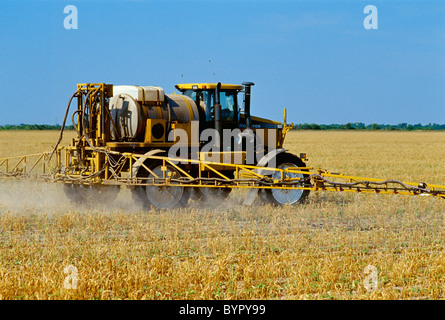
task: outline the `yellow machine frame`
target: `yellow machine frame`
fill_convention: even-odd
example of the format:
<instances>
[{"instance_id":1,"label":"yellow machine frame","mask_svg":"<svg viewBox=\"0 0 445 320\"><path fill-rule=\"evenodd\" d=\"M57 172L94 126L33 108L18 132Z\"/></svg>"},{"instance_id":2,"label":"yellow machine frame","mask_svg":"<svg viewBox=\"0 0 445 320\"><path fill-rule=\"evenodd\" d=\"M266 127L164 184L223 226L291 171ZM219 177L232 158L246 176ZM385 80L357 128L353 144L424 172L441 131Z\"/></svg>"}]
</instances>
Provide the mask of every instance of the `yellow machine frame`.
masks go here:
<instances>
[{"instance_id":1,"label":"yellow machine frame","mask_svg":"<svg viewBox=\"0 0 445 320\"><path fill-rule=\"evenodd\" d=\"M96 148L90 161L95 164L99 163L103 155L117 155L121 157L118 166L111 168L107 162L105 171L111 172L106 176L101 178L96 171L92 170L83 172L67 173L64 169L69 157L69 149L62 147L56 151L57 156L51 160L50 156L51 152L6 158L0 159L0 177L32 178L48 181L82 184L125 185L130 187L139 186L199 187L214 188L267 189L298 189L314 191L324 191L368 193L435 196L445 198L445 185L427 185L423 183L405 182L397 180L389 180L345 175L340 173L333 173L326 170L309 167L296 167L283 169L262 167L249 165L231 164L188 159L176 159L160 156L147 156L130 153L121 153L109 151L105 148ZM164 168L162 176L158 176L143 163L147 160L161 160ZM177 164L178 160L195 164L199 166L198 176L192 176ZM132 175L132 167L137 164L142 166L156 178L140 178ZM234 169L234 178L230 178L218 171L220 166L228 166ZM166 165L172 166L183 175L179 178L166 175ZM207 176L209 171L218 175L209 184ZM288 178L291 173L304 175L305 179L297 178ZM271 173L280 172L281 179L271 179ZM129 165L123 176L122 169L127 161ZM28 170L28 162L32 164ZM206 178L205 183L201 178Z\"/></svg>"}]
</instances>

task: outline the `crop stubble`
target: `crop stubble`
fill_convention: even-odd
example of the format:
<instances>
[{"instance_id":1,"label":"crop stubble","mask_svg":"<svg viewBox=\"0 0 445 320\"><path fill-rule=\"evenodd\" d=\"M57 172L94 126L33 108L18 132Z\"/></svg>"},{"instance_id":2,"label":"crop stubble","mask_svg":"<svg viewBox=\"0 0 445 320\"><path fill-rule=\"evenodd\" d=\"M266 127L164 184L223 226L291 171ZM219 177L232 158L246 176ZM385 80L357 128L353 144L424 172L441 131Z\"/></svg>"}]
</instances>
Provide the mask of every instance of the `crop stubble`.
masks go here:
<instances>
[{"instance_id":1,"label":"crop stubble","mask_svg":"<svg viewBox=\"0 0 445 320\"><path fill-rule=\"evenodd\" d=\"M128 191L123 189L113 206L86 204L80 207L69 204L59 185L22 181L0 180L0 297L4 299L430 299L443 299L445 290L444 229L445 200L425 197L323 193L310 194L308 204L276 208L268 206L242 207L243 193L235 190L226 203L199 206L191 203L189 208L163 212L141 210L132 204ZM296 131L288 134L286 146L293 153L306 152L310 160L307 165L366 177L391 178L409 181L445 184L445 132L326 132ZM58 136L58 132L0 131L0 157L51 150ZM364 286L368 275L363 271L368 264L377 267L377 289L369 290ZM77 270L77 289L69 289L63 283L69 275L64 269L72 264Z\"/></svg>"}]
</instances>

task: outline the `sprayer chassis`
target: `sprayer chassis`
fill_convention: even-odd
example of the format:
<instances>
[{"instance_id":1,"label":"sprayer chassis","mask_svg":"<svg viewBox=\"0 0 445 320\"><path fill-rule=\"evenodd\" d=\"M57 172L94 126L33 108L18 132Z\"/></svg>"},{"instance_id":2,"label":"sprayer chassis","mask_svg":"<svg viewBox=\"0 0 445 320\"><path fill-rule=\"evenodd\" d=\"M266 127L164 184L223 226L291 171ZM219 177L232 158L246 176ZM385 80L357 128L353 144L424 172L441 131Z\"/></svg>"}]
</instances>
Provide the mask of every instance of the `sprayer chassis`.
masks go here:
<instances>
[{"instance_id":1,"label":"sprayer chassis","mask_svg":"<svg viewBox=\"0 0 445 320\"><path fill-rule=\"evenodd\" d=\"M72 153L76 150L72 147L63 147L57 149L53 158L49 159L51 152L6 158L0 159L0 177L4 178L11 177L22 179L35 179L50 182L89 185L107 185L126 186L132 188L139 186L221 188L256 189L269 189L323 191L371 193L434 196L445 198L445 185L427 185L423 183L406 182L395 180L369 178L345 175L311 167L291 167L283 169L258 166L211 162L207 161L187 159L180 159L187 164L178 164L178 159L154 155L150 156L132 153L121 153L103 148L97 148L93 151L86 147L83 151L90 164L86 170L73 169L76 165L73 161ZM148 172L152 171L145 165L149 161L161 161L164 168L168 165L173 167L180 172L181 176L174 177L166 175L167 170L163 170L163 175L157 175L153 178L144 178L135 176L132 171L136 165L144 167ZM233 170L233 178L220 173L222 168ZM193 175L185 169L186 165L195 169ZM289 178L296 174L304 175L304 178ZM114 168L110 163L111 156L116 161ZM211 172L213 177L208 177Z\"/></svg>"},{"instance_id":2,"label":"sprayer chassis","mask_svg":"<svg viewBox=\"0 0 445 320\"><path fill-rule=\"evenodd\" d=\"M178 196L178 203L185 204L189 197L183 197L183 191L175 194L174 188L197 188L194 190L211 190L225 194L233 188L250 190L244 203L248 205L252 204L257 195L266 196L275 204L304 202L310 191L326 191L418 195L433 196L445 198L445 186L389 180L351 176L306 166L303 160L307 160L303 153L298 157L287 152L281 148L287 131L292 127L285 124L276 127L277 148L267 148L267 153L254 165L246 165L246 151L235 151L210 153L202 152L185 159L167 157L167 150L174 142L157 142L152 144L139 142L112 141L111 132L118 132L109 108L109 100L113 95L113 86L102 83L97 84L77 84L77 90L69 101L59 138L52 152L0 159L0 177L8 177L40 180L63 183L67 186L85 185L95 187L125 186L135 191L143 189L149 194L154 189L160 195L170 192L172 197ZM68 147L59 147L72 100L77 97L77 108L72 115L72 121L77 134ZM169 119L164 123L174 130L180 127L187 127L188 123L177 123ZM242 162L232 161L237 155L241 155ZM251 121L249 111L246 115L249 120L247 124ZM190 106L193 101L185 98ZM147 124L147 131L150 127L151 119ZM281 163L273 161L281 157ZM218 161L213 160L216 153ZM161 108L158 104L152 108Z\"/></svg>"}]
</instances>

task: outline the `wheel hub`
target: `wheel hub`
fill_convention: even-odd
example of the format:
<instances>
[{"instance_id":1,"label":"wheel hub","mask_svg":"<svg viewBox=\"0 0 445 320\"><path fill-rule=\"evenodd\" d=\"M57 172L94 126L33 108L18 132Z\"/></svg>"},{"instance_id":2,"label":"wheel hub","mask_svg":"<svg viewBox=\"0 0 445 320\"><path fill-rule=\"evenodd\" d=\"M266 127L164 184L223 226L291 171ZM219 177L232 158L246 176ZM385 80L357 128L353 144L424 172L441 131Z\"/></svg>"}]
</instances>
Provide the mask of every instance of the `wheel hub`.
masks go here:
<instances>
[{"instance_id":1,"label":"wheel hub","mask_svg":"<svg viewBox=\"0 0 445 320\"><path fill-rule=\"evenodd\" d=\"M282 204L292 204L298 201L302 197L303 193L303 189L272 189L272 194L276 201ZM302 179L304 178L303 174L297 173L290 173L289 172L285 173L285 178L298 178ZM292 163L284 163L277 167L280 169L285 169L291 167L299 167ZM281 172L276 172L272 175L274 179L281 179Z\"/></svg>"},{"instance_id":2,"label":"wheel hub","mask_svg":"<svg viewBox=\"0 0 445 320\"><path fill-rule=\"evenodd\" d=\"M155 207L160 208L171 208L176 206L180 202L184 192L184 187L153 186L146 186L146 194L149 200ZM151 169L154 174L159 177L163 177L162 165L159 165ZM167 166L167 170L165 172L165 176L171 175L173 177L179 174L176 171L173 167ZM151 172L148 178L156 178Z\"/></svg>"}]
</instances>

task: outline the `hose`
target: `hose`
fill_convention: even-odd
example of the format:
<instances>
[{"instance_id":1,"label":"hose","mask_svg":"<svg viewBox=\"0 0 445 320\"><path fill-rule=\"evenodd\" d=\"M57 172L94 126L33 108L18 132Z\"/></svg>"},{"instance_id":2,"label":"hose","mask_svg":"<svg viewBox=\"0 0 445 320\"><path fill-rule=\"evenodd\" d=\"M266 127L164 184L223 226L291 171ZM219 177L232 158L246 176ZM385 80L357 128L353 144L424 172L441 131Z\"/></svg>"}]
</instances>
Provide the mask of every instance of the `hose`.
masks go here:
<instances>
[{"instance_id":1,"label":"hose","mask_svg":"<svg viewBox=\"0 0 445 320\"><path fill-rule=\"evenodd\" d=\"M97 89L95 90L90 90L86 95L84 104L82 106L82 110L81 108L82 114L83 116L81 117L82 121L82 133L89 146L94 150L96 149L91 142L86 131L85 127L85 112L87 104L89 100L89 98L92 92L96 93L99 90ZM88 114L91 115L91 112Z\"/></svg>"},{"instance_id":2,"label":"hose","mask_svg":"<svg viewBox=\"0 0 445 320\"><path fill-rule=\"evenodd\" d=\"M202 182L207 182L211 184L217 183L218 186L230 185L234 183L253 183L259 186L298 186L313 187L310 183L310 179L315 177L320 179L334 187L347 187L351 188L354 187L359 189L358 185L365 185L365 189L377 189L369 186L373 184L379 185L391 183L401 185L402 188L391 187L385 189L402 190L407 190L412 191L415 193L423 193L435 195L445 195L445 191L434 191L423 188L411 186L406 184L401 181L397 180L373 181L361 181L349 183L334 182L326 179L318 174L311 174L305 179L294 181L270 182L270 179L264 178L259 180L255 179L233 179L211 178L195 178L191 179L186 177L182 177L177 179L155 178L139 178L143 180L151 180L154 182L165 183L167 180L174 183L191 184Z\"/></svg>"},{"instance_id":3,"label":"hose","mask_svg":"<svg viewBox=\"0 0 445 320\"><path fill-rule=\"evenodd\" d=\"M405 190L413 191L414 193L418 192L419 193L426 193L435 195L440 194L445 194L445 192L441 191L434 191L424 188L411 186L399 180L395 180L371 181L359 181L347 183L341 182L337 182L331 181L316 173L310 175L304 180L309 180L315 177L325 182L334 186L345 187L354 187L358 188L359 185L365 185L366 188L375 189L369 185L377 185L390 184L388 183L395 184L399 184ZM395 187L394 190L398 190Z\"/></svg>"},{"instance_id":4,"label":"hose","mask_svg":"<svg viewBox=\"0 0 445 320\"><path fill-rule=\"evenodd\" d=\"M69 111L72 101L81 91L79 90L77 90L71 97L68 103L68 106L67 106L64 118L60 132L59 138L56 144L49 157L48 162L51 160L53 154L57 149L63 137L63 133L65 128L66 121Z\"/></svg>"}]
</instances>

